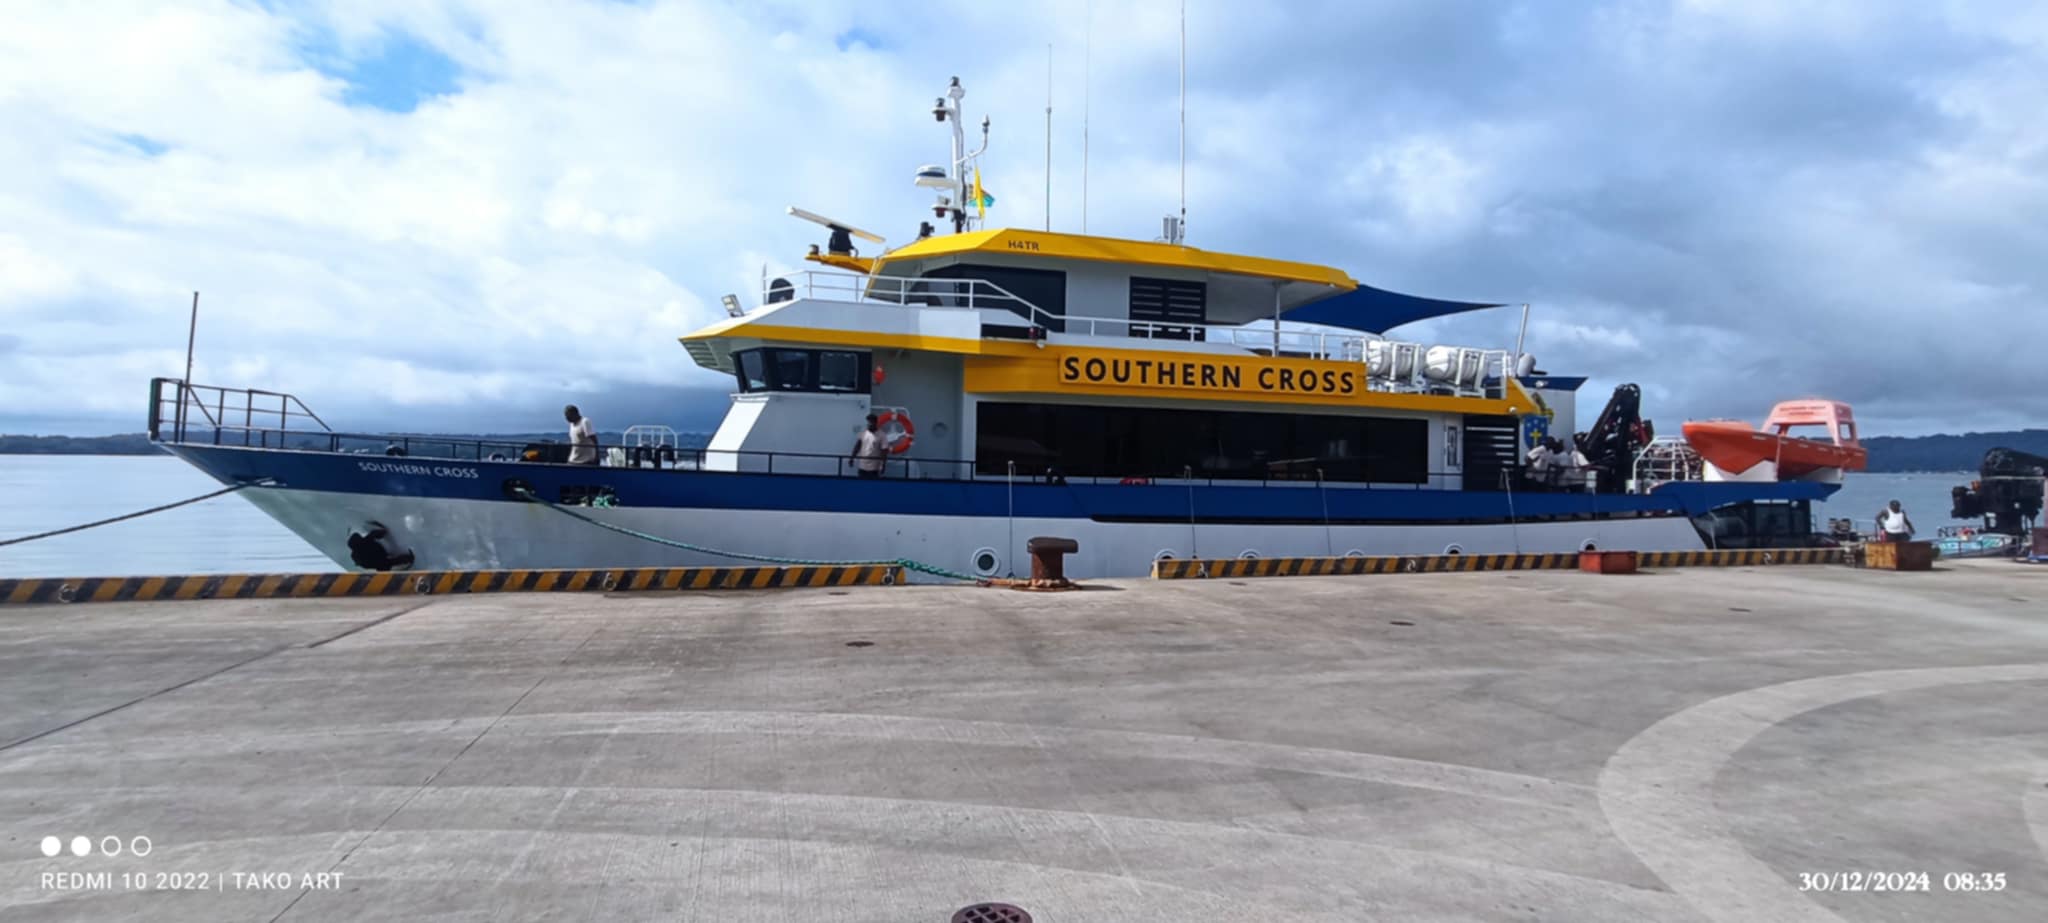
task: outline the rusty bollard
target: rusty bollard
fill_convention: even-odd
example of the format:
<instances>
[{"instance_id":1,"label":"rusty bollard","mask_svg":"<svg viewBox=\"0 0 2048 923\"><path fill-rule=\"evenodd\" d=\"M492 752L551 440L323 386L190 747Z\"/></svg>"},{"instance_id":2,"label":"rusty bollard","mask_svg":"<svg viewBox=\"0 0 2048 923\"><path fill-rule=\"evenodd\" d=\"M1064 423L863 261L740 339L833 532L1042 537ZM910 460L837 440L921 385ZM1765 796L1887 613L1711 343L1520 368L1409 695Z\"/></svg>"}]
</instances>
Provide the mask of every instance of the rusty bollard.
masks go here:
<instances>
[{"instance_id":1,"label":"rusty bollard","mask_svg":"<svg viewBox=\"0 0 2048 923\"><path fill-rule=\"evenodd\" d=\"M1078 552L1078 541L1069 538L1051 537L1034 537L1027 540L1026 549L1031 558L1031 572L1030 589L1072 589L1073 585L1064 575L1064 555Z\"/></svg>"}]
</instances>

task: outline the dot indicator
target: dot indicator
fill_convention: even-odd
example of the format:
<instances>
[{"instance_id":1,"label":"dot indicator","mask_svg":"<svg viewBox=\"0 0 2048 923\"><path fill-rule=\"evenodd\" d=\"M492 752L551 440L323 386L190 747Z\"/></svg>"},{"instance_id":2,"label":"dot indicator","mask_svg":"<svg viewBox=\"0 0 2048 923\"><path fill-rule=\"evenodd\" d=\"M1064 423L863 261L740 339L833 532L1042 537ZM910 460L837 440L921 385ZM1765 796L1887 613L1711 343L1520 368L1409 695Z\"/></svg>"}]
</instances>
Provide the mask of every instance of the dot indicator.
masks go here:
<instances>
[{"instance_id":1,"label":"dot indicator","mask_svg":"<svg viewBox=\"0 0 2048 923\"><path fill-rule=\"evenodd\" d=\"M41 841L41 852L46 857L56 857L62 850L62 842L57 836L46 836Z\"/></svg>"},{"instance_id":2,"label":"dot indicator","mask_svg":"<svg viewBox=\"0 0 2048 923\"><path fill-rule=\"evenodd\" d=\"M73 856L84 857L90 854L92 847L91 841L86 836L76 836L71 840L70 847Z\"/></svg>"}]
</instances>

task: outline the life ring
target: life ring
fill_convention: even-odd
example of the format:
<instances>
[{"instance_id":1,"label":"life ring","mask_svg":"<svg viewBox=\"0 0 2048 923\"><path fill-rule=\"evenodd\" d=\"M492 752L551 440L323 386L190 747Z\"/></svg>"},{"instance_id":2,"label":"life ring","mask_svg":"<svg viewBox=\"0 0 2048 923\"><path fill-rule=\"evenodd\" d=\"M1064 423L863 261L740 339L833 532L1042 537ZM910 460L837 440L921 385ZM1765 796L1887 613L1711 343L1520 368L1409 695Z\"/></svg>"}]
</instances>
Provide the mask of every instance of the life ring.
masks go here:
<instances>
[{"instance_id":1,"label":"life ring","mask_svg":"<svg viewBox=\"0 0 2048 923\"><path fill-rule=\"evenodd\" d=\"M900 437L892 441L888 449L889 453L899 455L908 451L914 441L915 433L914 424L906 411L887 410L877 418L876 427L878 433L893 422L899 425L903 431Z\"/></svg>"}]
</instances>

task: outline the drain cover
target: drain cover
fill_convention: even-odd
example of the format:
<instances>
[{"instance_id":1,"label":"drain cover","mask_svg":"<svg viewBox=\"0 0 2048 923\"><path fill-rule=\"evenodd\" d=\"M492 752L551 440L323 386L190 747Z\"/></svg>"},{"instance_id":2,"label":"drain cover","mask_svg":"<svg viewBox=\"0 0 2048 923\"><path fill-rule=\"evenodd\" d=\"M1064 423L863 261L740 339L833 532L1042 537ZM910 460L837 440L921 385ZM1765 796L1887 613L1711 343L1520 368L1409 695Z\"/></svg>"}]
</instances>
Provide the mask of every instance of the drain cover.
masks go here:
<instances>
[{"instance_id":1,"label":"drain cover","mask_svg":"<svg viewBox=\"0 0 2048 923\"><path fill-rule=\"evenodd\" d=\"M1031 923L1032 918L1027 912L1013 905L1002 903L984 903L967 906L957 911L952 915L950 923Z\"/></svg>"}]
</instances>

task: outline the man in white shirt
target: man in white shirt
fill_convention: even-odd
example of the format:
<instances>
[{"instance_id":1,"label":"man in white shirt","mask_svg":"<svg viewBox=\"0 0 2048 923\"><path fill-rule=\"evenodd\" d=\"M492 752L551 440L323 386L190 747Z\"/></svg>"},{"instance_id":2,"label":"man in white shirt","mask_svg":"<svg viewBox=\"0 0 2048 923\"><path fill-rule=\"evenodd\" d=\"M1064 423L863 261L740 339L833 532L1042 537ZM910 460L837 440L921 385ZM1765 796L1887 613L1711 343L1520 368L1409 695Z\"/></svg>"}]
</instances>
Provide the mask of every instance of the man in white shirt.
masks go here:
<instances>
[{"instance_id":1,"label":"man in white shirt","mask_svg":"<svg viewBox=\"0 0 2048 923\"><path fill-rule=\"evenodd\" d=\"M1537 445L1526 454L1528 480L1533 484L1539 486L1548 486L1553 454L1546 439L1538 441Z\"/></svg>"},{"instance_id":2,"label":"man in white shirt","mask_svg":"<svg viewBox=\"0 0 2048 923\"><path fill-rule=\"evenodd\" d=\"M565 418L569 424L569 435L570 451L568 461L572 464L598 464L599 460L596 435L591 421L581 415L579 409L574 405L567 405L564 412Z\"/></svg>"},{"instance_id":3,"label":"man in white shirt","mask_svg":"<svg viewBox=\"0 0 2048 923\"><path fill-rule=\"evenodd\" d=\"M889 448L878 430L878 416L870 413L866 418L866 427L859 433L853 452L853 460L858 477L876 480L882 476Z\"/></svg>"},{"instance_id":4,"label":"man in white shirt","mask_svg":"<svg viewBox=\"0 0 2048 923\"><path fill-rule=\"evenodd\" d=\"M1903 510L1900 501L1894 499L1889 502L1888 509L1881 515L1879 524L1884 533L1885 540L1891 542L1909 542L1915 530L1910 519Z\"/></svg>"}]
</instances>

